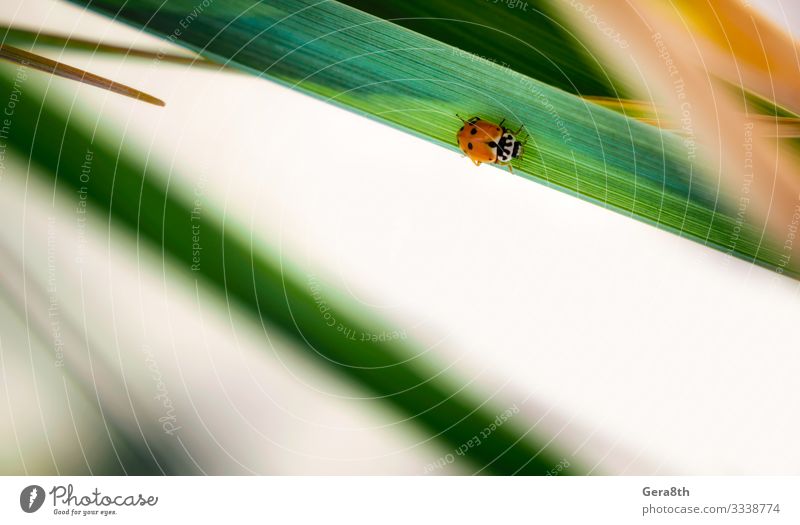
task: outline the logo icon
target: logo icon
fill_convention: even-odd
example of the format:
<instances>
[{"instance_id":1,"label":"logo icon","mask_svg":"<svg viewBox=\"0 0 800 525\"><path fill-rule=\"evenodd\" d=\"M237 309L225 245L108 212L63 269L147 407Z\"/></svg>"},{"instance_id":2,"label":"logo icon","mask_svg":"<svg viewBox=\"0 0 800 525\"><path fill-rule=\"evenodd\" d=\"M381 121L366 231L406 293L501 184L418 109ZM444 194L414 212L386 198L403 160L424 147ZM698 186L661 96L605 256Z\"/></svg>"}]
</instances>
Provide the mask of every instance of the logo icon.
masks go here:
<instances>
[{"instance_id":1,"label":"logo icon","mask_svg":"<svg viewBox=\"0 0 800 525\"><path fill-rule=\"evenodd\" d=\"M32 485L23 489L20 495L20 505L23 511L27 513L32 513L37 511L43 505L45 498L45 492L43 488L37 485Z\"/></svg>"}]
</instances>

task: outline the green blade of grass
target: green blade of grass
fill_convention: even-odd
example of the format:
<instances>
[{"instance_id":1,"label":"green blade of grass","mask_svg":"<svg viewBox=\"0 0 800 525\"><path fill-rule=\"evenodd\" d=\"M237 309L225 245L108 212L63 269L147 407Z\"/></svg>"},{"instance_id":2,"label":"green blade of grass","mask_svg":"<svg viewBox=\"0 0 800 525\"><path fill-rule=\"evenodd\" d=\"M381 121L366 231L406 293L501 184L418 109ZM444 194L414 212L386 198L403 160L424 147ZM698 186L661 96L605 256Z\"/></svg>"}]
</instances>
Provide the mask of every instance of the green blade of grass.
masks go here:
<instances>
[{"instance_id":1,"label":"green blade of grass","mask_svg":"<svg viewBox=\"0 0 800 525\"><path fill-rule=\"evenodd\" d=\"M322 2L277 0L258 4L243 0L195 4L194 0L142 0L134 4L120 0L74 0L79 3L182 44L206 56L235 65L456 150L453 137L459 126L456 112L525 125L531 135L526 156L514 163L516 173L752 262L798 277L798 261L787 265L782 245L763 236L763 226L739 216L710 180L694 172L703 168L680 137L631 120L508 68L450 45L469 38L454 32L445 43L335 1ZM556 56L573 43L550 38L539 41L535 23L521 17L506 20L509 35L524 31L544 56ZM519 61L531 51L522 45L515 53ZM431 0L442 10L453 3ZM443 39L447 27L438 27L437 36Z\"/></svg>"}]
</instances>

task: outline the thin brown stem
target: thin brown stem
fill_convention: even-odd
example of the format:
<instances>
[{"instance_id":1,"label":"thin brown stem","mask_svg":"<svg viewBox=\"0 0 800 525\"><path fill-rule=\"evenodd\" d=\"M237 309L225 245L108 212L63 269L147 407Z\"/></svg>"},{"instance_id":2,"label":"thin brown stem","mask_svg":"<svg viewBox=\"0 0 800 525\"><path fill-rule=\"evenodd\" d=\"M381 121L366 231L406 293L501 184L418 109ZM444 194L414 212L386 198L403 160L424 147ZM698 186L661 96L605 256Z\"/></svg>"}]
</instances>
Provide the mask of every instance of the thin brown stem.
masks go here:
<instances>
[{"instance_id":1,"label":"thin brown stem","mask_svg":"<svg viewBox=\"0 0 800 525\"><path fill-rule=\"evenodd\" d=\"M164 101L136 89L88 72L9 45L0 44L0 58L28 67L64 78L77 81L158 106L165 106Z\"/></svg>"}]
</instances>

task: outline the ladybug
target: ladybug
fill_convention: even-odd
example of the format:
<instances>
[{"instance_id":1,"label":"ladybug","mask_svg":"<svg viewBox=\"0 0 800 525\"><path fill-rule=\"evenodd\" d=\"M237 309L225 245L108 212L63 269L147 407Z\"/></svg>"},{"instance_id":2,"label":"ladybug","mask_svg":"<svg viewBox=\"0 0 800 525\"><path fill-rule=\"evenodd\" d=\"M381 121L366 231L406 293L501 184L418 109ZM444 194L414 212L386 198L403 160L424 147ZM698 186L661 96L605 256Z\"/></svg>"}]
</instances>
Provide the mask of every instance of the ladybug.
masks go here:
<instances>
[{"instance_id":1,"label":"ladybug","mask_svg":"<svg viewBox=\"0 0 800 525\"><path fill-rule=\"evenodd\" d=\"M492 163L507 167L513 173L510 163L513 159L518 158L522 155L524 143L517 138L524 126L520 127L516 132L512 132L503 126L505 118L498 124L476 117L465 120L456 114L463 124L456 135L459 148L478 166L482 163Z\"/></svg>"}]
</instances>

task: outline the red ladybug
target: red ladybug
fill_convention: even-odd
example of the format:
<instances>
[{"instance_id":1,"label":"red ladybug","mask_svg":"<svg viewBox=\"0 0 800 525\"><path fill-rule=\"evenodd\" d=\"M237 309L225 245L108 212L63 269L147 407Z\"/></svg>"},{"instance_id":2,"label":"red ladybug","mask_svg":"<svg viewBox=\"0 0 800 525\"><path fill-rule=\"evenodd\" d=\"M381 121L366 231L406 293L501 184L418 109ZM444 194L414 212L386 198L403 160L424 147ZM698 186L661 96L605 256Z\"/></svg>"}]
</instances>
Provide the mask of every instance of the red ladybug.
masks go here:
<instances>
[{"instance_id":1,"label":"red ladybug","mask_svg":"<svg viewBox=\"0 0 800 525\"><path fill-rule=\"evenodd\" d=\"M498 124L476 117L465 120L459 116L463 123L457 134L457 141L460 148L473 162L477 167L482 163L492 163L509 167L509 171L513 172L510 164L513 159L522 157L524 143L516 138L525 126L520 127L516 132L512 132L503 126L505 119Z\"/></svg>"}]
</instances>

